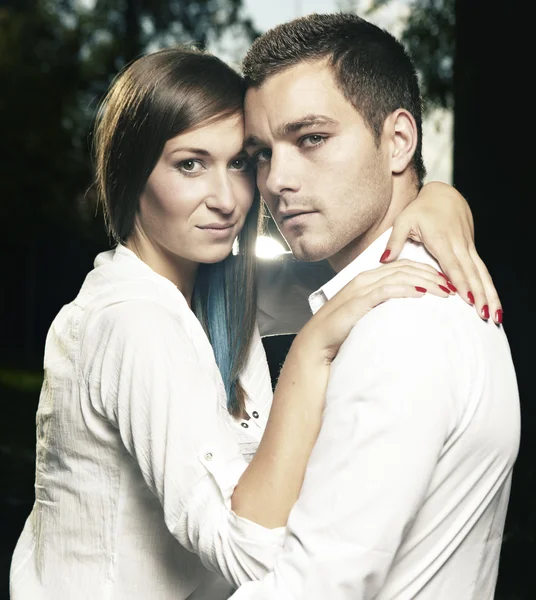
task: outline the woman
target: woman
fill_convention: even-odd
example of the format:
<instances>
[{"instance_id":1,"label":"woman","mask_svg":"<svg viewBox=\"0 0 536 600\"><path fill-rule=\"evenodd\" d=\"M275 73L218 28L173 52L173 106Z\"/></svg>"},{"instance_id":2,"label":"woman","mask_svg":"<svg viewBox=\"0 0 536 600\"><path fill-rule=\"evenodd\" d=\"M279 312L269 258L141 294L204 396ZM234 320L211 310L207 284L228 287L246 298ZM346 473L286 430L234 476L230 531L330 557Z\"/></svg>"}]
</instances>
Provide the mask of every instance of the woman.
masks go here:
<instances>
[{"instance_id":1,"label":"woman","mask_svg":"<svg viewBox=\"0 0 536 600\"><path fill-rule=\"evenodd\" d=\"M418 297L427 291L442 297L450 295L442 276L429 266L403 261L380 267L357 278L307 322L294 341L283 368L273 398L266 360L255 321L254 247L259 201L254 184L254 175L243 149L242 102L245 88L239 75L213 56L178 48L150 54L129 66L113 84L103 104L96 130L97 183L105 205L108 227L119 245L98 256L76 299L61 310L49 330L45 355L45 376L37 417L36 501L17 546L11 567L11 600L50 598L59 599L217 599L229 597L233 587L267 572L281 543L288 513L299 492L306 464L319 427L330 362L355 322L376 305L391 297Z\"/></svg>"}]
</instances>

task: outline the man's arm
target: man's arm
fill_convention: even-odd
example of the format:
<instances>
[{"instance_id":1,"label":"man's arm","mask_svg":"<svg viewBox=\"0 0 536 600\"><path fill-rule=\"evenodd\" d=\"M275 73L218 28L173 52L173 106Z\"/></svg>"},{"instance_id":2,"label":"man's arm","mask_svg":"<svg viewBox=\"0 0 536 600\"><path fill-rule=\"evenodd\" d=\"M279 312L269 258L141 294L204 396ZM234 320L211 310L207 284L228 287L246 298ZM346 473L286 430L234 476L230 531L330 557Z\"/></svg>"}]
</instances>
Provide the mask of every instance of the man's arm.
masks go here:
<instances>
[{"instance_id":1,"label":"man's arm","mask_svg":"<svg viewBox=\"0 0 536 600\"><path fill-rule=\"evenodd\" d=\"M300 497L290 515L285 545L273 572L262 581L245 584L232 598L236 600L255 599L300 600L304 599L367 600L376 597L382 587L395 554L423 501L445 441L455 423L454 411L457 380L452 377L452 359L457 352L434 310L434 300L408 300L391 301L377 308L358 323L333 364L326 409L320 434L311 457Z\"/></svg>"}]
</instances>

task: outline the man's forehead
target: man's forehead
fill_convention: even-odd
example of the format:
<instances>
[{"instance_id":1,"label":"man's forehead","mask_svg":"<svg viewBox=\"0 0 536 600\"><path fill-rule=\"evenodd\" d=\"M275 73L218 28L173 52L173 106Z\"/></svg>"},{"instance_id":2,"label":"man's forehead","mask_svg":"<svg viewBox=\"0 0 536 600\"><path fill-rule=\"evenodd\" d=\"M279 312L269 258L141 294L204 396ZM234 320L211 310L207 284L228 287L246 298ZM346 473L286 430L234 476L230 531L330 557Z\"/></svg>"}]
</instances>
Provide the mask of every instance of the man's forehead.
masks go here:
<instances>
[{"instance_id":1,"label":"man's forehead","mask_svg":"<svg viewBox=\"0 0 536 600\"><path fill-rule=\"evenodd\" d=\"M333 75L330 67L322 61L302 63L287 68L280 72L271 75L259 86L250 87L246 93L246 100L254 101L260 97L264 102L273 101L277 101L277 96L291 96L294 94L302 94L309 90L329 92L330 91L338 91L337 83Z\"/></svg>"},{"instance_id":2,"label":"man's forehead","mask_svg":"<svg viewBox=\"0 0 536 600\"><path fill-rule=\"evenodd\" d=\"M304 104L311 104L321 102L323 98L330 90L320 75L296 73L296 77L292 76L292 72L285 72L271 77L259 87L251 88L246 92L245 101L246 118L255 116L255 112L260 110L276 115L283 112L287 114L297 111L303 113ZM316 112L311 105L306 112Z\"/></svg>"},{"instance_id":3,"label":"man's forehead","mask_svg":"<svg viewBox=\"0 0 536 600\"><path fill-rule=\"evenodd\" d=\"M290 69L280 74L274 75L260 87L252 87L247 91L245 99L245 113L246 137L258 135L266 128L278 136L282 136L305 127L311 127L315 125L331 125L336 124L342 103L346 104L347 100L342 94L331 76L298 66L294 72Z\"/></svg>"}]
</instances>

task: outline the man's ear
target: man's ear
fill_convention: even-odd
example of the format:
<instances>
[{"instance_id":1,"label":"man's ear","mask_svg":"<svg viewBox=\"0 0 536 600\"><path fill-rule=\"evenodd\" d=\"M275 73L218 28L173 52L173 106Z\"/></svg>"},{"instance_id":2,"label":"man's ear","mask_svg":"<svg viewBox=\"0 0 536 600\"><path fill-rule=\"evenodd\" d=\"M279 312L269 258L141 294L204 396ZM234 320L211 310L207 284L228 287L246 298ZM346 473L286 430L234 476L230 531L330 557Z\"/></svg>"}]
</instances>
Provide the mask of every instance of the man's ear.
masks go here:
<instances>
[{"instance_id":1,"label":"man's ear","mask_svg":"<svg viewBox=\"0 0 536 600\"><path fill-rule=\"evenodd\" d=\"M404 109L397 109L386 118L384 129L384 134L388 136L388 140L390 145L390 151L391 171L395 174L399 174L405 171L412 159L417 145L418 135L416 123L414 118L410 112Z\"/></svg>"}]
</instances>

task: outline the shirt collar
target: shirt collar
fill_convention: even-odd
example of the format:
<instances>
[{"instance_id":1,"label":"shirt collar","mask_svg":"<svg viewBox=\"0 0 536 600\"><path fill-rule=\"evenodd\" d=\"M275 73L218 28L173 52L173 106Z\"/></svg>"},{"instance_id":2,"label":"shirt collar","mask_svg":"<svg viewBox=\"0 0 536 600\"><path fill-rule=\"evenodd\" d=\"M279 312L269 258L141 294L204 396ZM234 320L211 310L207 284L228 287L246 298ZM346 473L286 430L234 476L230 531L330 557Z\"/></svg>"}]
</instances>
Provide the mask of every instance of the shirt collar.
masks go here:
<instances>
[{"instance_id":1,"label":"shirt collar","mask_svg":"<svg viewBox=\"0 0 536 600\"><path fill-rule=\"evenodd\" d=\"M157 273L128 248L120 243L114 249L98 254L94 261L94 268L88 275L86 279L86 287L93 295L101 288L106 288L112 284L116 289L120 289L122 284L131 284L135 282L143 286L149 282L163 290L165 288L173 294L175 300L177 292L184 299L182 294L172 281Z\"/></svg>"},{"instance_id":2,"label":"shirt collar","mask_svg":"<svg viewBox=\"0 0 536 600\"><path fill-rule=\"evenodd\" d=\"M315 313L330 299L350 281L363 271L373 269L381 265L380 260L392 230L391 227L370 244L366 249L342 270L329 281L309 296L309 303L312 313Z\"/></svg>"}]
</instances>

